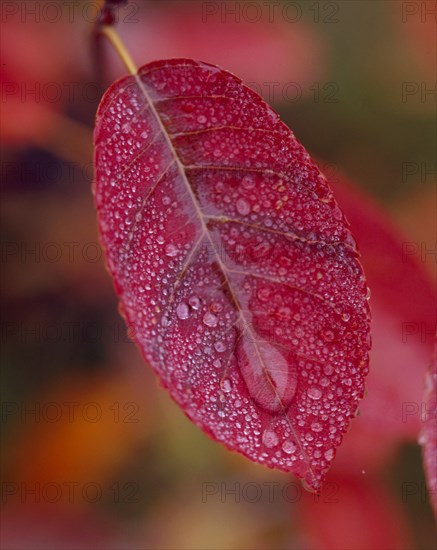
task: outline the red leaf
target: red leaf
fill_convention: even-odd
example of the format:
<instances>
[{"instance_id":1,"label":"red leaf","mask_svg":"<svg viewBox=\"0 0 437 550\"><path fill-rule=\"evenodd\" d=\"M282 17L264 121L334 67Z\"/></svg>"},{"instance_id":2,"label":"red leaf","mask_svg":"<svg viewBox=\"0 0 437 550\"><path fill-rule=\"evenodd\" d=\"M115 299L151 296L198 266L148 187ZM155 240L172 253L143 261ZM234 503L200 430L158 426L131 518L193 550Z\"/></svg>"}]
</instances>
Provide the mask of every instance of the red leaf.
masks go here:
<instances>
[{"instance_id":1,"label":"red leaf","mask_svg":"<svg viewBox=\"0 0 437 550\"><path fill-rule=\"evenodd\" d=\"M432 363L426 378L426 385L423 404L423 419L424 424L421 433L419 441L423 447L423 457L425 470L431 503L437 517L437 339L436 346Z\"/></svg>"},{"instance_id":2,"label":"red leaf","mask_svg":"<svg viewBox=\"0 0 437 550\"><path fill-rule=\"evenodd\" d=\"M143 66L137 76L124 77L112 86L101 101L95 129L96 201L103 244L127 322L134 327L140 349L189 418L215 439L255 461L296 474L317 491L364 392L364 378L368 371L369 319L365 282L352 236L326 182L305 151L279 117L259 96L241 84L238 78L211 65L187 60L168 60Z\"/></svg>"}]
</instances>

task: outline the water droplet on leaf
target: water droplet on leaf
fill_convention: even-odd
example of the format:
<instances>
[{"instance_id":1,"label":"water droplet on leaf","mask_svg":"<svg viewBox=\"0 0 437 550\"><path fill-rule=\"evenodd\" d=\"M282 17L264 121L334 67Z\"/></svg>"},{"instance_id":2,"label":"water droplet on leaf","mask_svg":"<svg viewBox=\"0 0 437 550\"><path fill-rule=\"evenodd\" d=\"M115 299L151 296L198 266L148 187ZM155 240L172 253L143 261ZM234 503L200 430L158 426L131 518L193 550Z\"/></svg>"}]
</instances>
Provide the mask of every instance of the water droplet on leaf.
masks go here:
<instances>
[{"instance_id":1,"label":"water droplet on leaf","mask_svg":"<svg viewBox=\"0 0 437 550\"><path fill-rule=\"evenodd\" d=\"M320 399L322 395L322 391L318 388L314 386L312 386L307 390L307 394L310 398L314 400L318 400Z\"/></svg>"},{"instance_id":2,"label":"water droplet on leaf","mask_svg":"<svg viewBox=\"0 0 437 550\"><path fill-rule=\"evenodd\" d=\"M172 244L168 244L165 249L166 256L173 257L177 255L178 255L178 249L176 246Z\"/></svg>"},{"instance_id":3,"label":"water droplet on leaf","mask_svg":"<svg viewBox=\"0 0 437 550\"><path fill-rule=\"evenodd\" d=\"M250 207L249 203L245 200L241 198L239 198L236 203L236 207L239 214L242 215L248 215L250 212Z\"/></svg>"},{"instance_id":4,"label":"water droplet on leaf","mask_svg":"<svg viewBox=\"0 0 437 550\"><path fill-rule=\"evenodd\" d=\"M180 303L177 307L176 309L176 313L179 318L182 319L187 319L189 316L189 309L188 305L184 303Z\"/></svg>"},{"instance_id":5,"label":"water droplet on leaf","mask_svg":"<svg viewBox=\"0 0 437 550\"><path fill-rule=\"evenodd\" d=\"M207 312L203 317L203 323L208 326L210 327L214 327L217 325L218 321L218 320L217 316L210 312Z\"/></svg>"},{"instance_id":6,"label":"water droplet on leaf","mask_svg":"<svg viewBox=\"0 0 437 550\"><path fill-rule=\"evenodd\" d=\"M266 447L271 448L277 446L278 442L279 442L277 434L272 430L270 429L265 429L262 435L262 441Z\"/></svg>"},{"instance_id":7,"label":"water droplet on leaf","mask_svg":"<svg viewBox=\"0 0 437 550\"><path fill-rule=\"evenodd\" d=\"M221 385L222 390L226 393L228 393L230 392L232 388L232 384L230 380L229 379L226 379L222 380L220 385Z\"/></svg>"},{"instance_id":8,"label":"water droplet on leaf","mask_svg":"<svg viewBox=\"0 0 437 550\"><path fill-rule=\"evenodd\" d=\"M296 444L291 441L287 440L282 444L282 448L285 453L288 454L293 454L296 450Z\"/></svg>"}]
</instances>

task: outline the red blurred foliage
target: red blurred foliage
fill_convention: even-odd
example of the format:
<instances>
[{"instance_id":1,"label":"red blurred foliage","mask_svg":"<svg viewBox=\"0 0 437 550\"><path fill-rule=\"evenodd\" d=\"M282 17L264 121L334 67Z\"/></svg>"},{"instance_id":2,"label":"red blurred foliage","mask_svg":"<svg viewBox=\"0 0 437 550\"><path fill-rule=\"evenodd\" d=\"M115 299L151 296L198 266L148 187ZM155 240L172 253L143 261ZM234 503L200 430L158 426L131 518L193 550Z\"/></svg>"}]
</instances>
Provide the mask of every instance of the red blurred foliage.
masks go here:
<instances>
[{"instance_id":1,"label":"red blurred foliage","mask_svg":"<svg viewBox=\"0 0 437 550\"><path fill-rule=\"evenodd\" d=\"M360 406L360 414L353 423L353 427L338 455L336 467L358 471L382 467L385 459L390 456L403 441L416 441L420 430L420 405L422 401L424 373L432 350L432 336L436 320L435 302L436 298L435 290L424 267L405 245L408 241L390 222L387 216L372 200L356 187L341 179L332 183L335 195L351 226L351 231L356 238L362 255L361 260L371 292L372 332L372 348L370 356L370 372L366 383L368 395L364 398Z\"/></svg>"},{"instance_id":2,"label":"red blurred foliage","mask_svg":"<svg viewBox=\"0 0 437 550\"><path fill-rule=\"evenodd\" d=\"M55 24L42 20L35 22L23 21L17 9L17 17L9 16L8 23L2 26L2 66L0 70L0 80L5 101L9 104L7 109L2 110L2 123L0 127L0 142L15 145L40 143L46 135L55 132L57 124L56 115L62 112L68 98L68 83L77 83L78 77L77 67L86 65L85 58L88 44L80 34L86 28L74 26L65 21Z\"/></svg>"},{"instance_id":3,"label":"red blurred foliage","mask_svg":"<svg viewBox=\"0 0 437 550\"><path fill-rule=\"evenodd\" d=\"M429 371L426 378L426 385L423 402L422 419L424 424L420 436L420 442L423 447L423 455L425 472L430 496L431 503L437 517L437 338L436 343L433 360L432 360Z\"/></svg>"},{"instance_id":4,"label":"red blurred foliage","mask_svg":"<svg viewBox=\"0 0 437 550\"><path fill-rule=\"evenodd\" d=\"M267 9L262 9L262 16L255 24L243 17L238 18L229 16L223 20L219 12L209 16L202 12L203 7L201 2L163 2L139 15L141 25L128 23L121 15L118 29L136 61L141 64L158 59L187 57L214 64L234 73L246 83L261 87L270 83L280 89L289 82L296 82L305 94L305 89L315 81L321 79L328 68L329 55L328 46L322 35L304 21L294 22L290 33L290 24L284 18L277 16L270 22ZM236 3L237 9L241 7L241 3ZM281 101L281 94L276 95Z\"/></svg>"},{"instance_id":5,"label":"red blurred foliage","mask_svg":"<svg viewBox=\"0 0 437 550\"><path fill-rule=\"evenodd\" d=\"M302 538L301 545L312 550L371 550L412 548L407 526L407 519L402 510L377 478L367 476L355 477L342 474L329 477L329 492L321 495L318 499L306 494L302 498L298 521Z\"/></svg>"}]
</instances>

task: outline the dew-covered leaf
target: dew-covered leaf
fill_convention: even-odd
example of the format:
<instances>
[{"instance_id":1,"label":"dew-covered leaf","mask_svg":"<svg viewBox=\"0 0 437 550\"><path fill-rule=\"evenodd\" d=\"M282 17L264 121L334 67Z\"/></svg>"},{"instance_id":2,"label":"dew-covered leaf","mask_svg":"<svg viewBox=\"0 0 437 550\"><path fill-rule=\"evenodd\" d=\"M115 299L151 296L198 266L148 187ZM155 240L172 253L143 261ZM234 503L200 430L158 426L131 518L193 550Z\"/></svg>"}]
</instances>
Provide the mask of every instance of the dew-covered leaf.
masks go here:
<instances>
[{"instance_id":1,"label":"dew-covered leaf","mask_svg":"<svg viewBox=\"0 0 437 550\"><path fill-rule=\"evenodd\" d=\"M95 198L102 241L124 315L132 328L141 351L187 416L216 440L260 463L296 474L313 490L318 490L364 391L364 379L368 371L369 315L366 284L353 237L324 177L278 115L257 95L234 76L211 65L188 60L166 60L143 66L136 75L122 78L107 91L99 107L95 131Z\"/></svg>"}]
</instances>

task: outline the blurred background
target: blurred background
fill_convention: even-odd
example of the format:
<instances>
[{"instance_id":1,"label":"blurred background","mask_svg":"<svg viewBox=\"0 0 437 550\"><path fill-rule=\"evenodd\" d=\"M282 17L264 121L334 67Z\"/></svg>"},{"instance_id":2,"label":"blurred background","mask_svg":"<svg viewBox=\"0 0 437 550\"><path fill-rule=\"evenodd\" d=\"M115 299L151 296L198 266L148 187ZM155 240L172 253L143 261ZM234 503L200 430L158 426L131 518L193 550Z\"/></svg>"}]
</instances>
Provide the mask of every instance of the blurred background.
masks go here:
<instances>
[{"instance_id":1,"label":"blurred background","mask_svg":"<svg viewBox=\"0 0 437 550\"><path fill-rule=\"evenodd\" d=\"M434 525L418 439L426 410L423 398L424 377L431 359L435 328L436 166L436 1L296 1L292 2L134 1L117 11L117 27L138 66L165 57L192 57L218 65L234 73L271 103L324 170L353 227L372 294L373 343L368 391L318 499L304 491L296 478L258 466L214 443L186 419L144 364L117 310L117 303L99 246L92 192L92 127L99 100L110 83L125 71L108 45L101 43L103 55L97 65L92 30L102 2L2 1L1 62L1 350L2 443L1 450L1 547L5 549L300 549L435 549Z\"/></svg>"}]
</instances>

